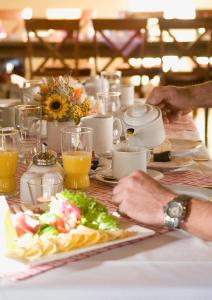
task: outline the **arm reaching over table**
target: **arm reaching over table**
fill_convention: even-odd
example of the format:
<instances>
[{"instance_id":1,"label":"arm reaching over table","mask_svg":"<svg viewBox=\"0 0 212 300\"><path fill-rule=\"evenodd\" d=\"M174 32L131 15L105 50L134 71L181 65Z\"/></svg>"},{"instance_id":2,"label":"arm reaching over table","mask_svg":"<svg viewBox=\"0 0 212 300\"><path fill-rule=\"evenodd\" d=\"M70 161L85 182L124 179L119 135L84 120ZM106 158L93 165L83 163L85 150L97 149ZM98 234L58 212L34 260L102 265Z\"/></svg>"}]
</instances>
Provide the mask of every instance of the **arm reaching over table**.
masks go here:
<instances>
[{"instance_id":1,"label":"arm reaching over table","mask_svg":"<svg viewBox=\"0 0 212 300\"><path fill-rule=\"evenodd\" d=\"M212 100L211 96L212 92L212 81L208 81L208 82L200 84L188 86L183 87L169 86L158 87L154 88L147 98L147 103L154 105L158 105L162 110L164 117L171 121L175 120L180 116L186 114L199 107L203 107L207 108L212 107Z\"/></svg>"},{"instance_id":2,"label":"arm reaching over table","mask_svg":"<svg viewBox=\"0 0 212 300\"><path fill-rule=\"evenodd\" d=\"M113 202L118 205L118 211L122 214L124 214L137 221L147 225L160 226L164 226L164 207L177 196L174 193L164 187L159 183L146 174L140 171L136 171L130 175L121 179L113 191ZM191 198L188 202L187 210L184 221L179 227L192 234L207 240L212 240L212 202L203 201Z\"/></svg>"}]
</instances>

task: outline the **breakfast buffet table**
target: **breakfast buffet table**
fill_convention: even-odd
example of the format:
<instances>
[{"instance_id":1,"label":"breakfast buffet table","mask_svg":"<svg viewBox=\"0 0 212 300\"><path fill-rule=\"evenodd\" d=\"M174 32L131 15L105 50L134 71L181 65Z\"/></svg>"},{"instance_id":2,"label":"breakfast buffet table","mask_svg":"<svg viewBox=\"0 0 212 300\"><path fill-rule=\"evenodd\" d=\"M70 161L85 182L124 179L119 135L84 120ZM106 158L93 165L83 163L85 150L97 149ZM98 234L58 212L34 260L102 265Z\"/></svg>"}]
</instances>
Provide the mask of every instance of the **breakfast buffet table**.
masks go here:
<instances>
[{"instance_id":1,"label":"breakfast buffet table","mask_svg":"<svg viewBox=\"0 0 212 300\"><path fill-rule=\"evenodd\" d=\"M0 300L21 299L69 299L169 299L212 299L212 287L211 283L212 273L212 243L190 235L181 230L167 232L155 230L154 235L113 246L107 247L97 251L90 251L80 255L35 267L27 268L15 272L11 270L6 272L2 263L0 267ZM165 176L160 181L164 184L170 186L178 192L188 193L201 198L205 201L212 197L212 172L212 165L204 145L200 144L198 148L183 154L189 156L193 160L192 164L183 165L179 168L160 169ZM165 126L169 138L193 139L199 140L197 132L190 118L186 118L174 124ZM111 202L112 185L97 180L93 178L89 193L96 197L105 203L111 211L116 209Z\"/></svg>"}]
</instances>

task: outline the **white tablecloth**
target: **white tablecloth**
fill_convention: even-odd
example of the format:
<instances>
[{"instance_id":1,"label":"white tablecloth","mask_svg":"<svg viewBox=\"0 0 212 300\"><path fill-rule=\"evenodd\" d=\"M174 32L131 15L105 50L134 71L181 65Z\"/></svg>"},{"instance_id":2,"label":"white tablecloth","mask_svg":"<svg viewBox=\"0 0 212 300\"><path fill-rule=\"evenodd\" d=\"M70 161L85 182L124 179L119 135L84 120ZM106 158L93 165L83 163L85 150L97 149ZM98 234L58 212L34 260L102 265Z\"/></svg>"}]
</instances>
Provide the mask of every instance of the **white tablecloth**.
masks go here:
<instances>
[{"instance_id":1,"label":"white tablecloth","mask_svg":"<svg viewBox=\"0 0 212 300\"><path fill-rule=\"evenodd\" d=\"M142 242L121 248L69 265L47 272L22 282L9 283L1 279L0 300L10 300L14 299L18 300L59 299L123 299L189 299L193 300L198 299L212 299L212 243L203 241L198 238L193 237L182 231L177 231L151 238Z\"/></svg>"},{"instance_id":2,"label":"white tablecloth","mask_svg":"<svg viewBox=\"0 0 212 300\"><path fill-rule=\"evenodd\" d=\"M29 300L48 299L52 300L75 299L81 299L91 300L98 299L102 300L117 299L128 299L133 300L140 299L154 299L160 300L169 299L173 300L186 299L196 300L205 299L212 300L212 242L207 242L192 236L180 230L178 230L144 240L138 243L123 247L76 262L47 272L20 282L9 282L4 279L0 279L0 300ZM189 169L198 169L205 173L212 173L212 164L210 160L206 162L197 162Z\"/></svg>"}]
</instances>

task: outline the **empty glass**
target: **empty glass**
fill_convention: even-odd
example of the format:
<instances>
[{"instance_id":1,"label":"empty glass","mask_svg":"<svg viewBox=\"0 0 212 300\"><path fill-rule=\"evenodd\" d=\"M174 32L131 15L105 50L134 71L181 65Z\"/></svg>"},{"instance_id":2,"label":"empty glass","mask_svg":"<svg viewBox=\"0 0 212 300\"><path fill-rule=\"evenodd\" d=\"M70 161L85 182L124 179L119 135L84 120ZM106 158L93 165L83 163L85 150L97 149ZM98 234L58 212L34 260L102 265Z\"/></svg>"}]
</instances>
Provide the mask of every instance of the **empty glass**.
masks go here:
<instances>
[{"instance_id":1,"label":"empty glass","mask_svg":"<svg viewBox=\"0 0 212 300\"><path fill-rule=\"evenodd\" d=\"M99 114L109 114L116 115L120 109L121 106L120 101L120 92L105 92L101 93L97 93L97 99L98 103L97 108Z\"/></svg>"},{"instance_id":2,"label":"empty glass","mask_svg":"<svg viewBox=\"0 0 212 300\"><path fill-rule=\"evenodd\" d=\"M38 104L38 101L39 103L41 97L40 92L41 84L42 86L43 82L42 80L28 80L23 83L22 93L23 103L26 104Z\"/></svg>"},{"instance_id":3,"label":"empty glass","mask_svg":"<svg viewBox=\"0 0 212 300\"><path fill-rule=\"evenodd\" d=\"M42 111L41 106L33 105L19 105L15 107L15 125L19 132L20 152L20 158L21 162L28 164L31 160L34 154L38 151L40 147L41 130L42 120L41 122Z\"/></svg>"},{"instance_id":4,"label":"empty glass","mask_svg":"<svg viewBox=\"0 0 212 300\"><path fill-rule=\"evenodd\" d=\"M103 89L101 90L108 92L120 92L121 80L121 75L122 77L121 71L102 71L101 74L102 83Z\"/></svg>"},{"instance_id":5,"label":"empty glass","mask_svg":"<svg viewBox=\"0 0 212 300\"><path fill-rule=\"evenodd\" d=\"M18 159L18 131L12 128L7 127L9 128L1 128L0 131L0 194L7 195L13 194L15 192L16 188L16 184L15 175L17 167Z\"/></svg>"}]
</instances>

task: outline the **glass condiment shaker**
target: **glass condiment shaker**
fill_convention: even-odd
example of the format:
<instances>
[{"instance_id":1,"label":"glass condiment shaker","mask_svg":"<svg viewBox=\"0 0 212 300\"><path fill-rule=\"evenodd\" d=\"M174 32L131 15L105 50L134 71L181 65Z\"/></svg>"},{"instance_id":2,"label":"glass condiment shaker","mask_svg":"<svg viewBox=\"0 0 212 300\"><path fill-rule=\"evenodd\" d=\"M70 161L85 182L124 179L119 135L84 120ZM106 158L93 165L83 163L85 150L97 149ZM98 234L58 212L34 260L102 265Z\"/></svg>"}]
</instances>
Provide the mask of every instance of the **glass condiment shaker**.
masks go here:
<instances>
[{"instance_id":1,"label":"glass condiment shaker","mask_svg":"<svg viewBox=\"0 0 212 300\"><path fill-rule=\"evenodd\" d=\"M48 147L46 143L43 143L41 147L41 151L37 154L33 156L33 158L32 162L27 170L22 176L20 182L20 198L22 202L31 202L31 198L29 189L28 185L28 181L33 179L36 182L46 183L48 182L55 183L59 180L63 180L65 174L64 170L61 166L57 161L57 157L56 156L52 151L48 151Z\"/></svg>"}]
</instances>

